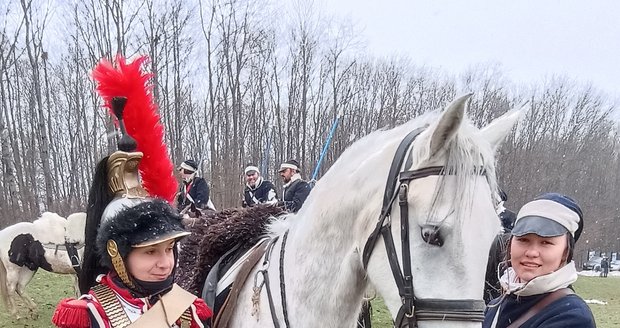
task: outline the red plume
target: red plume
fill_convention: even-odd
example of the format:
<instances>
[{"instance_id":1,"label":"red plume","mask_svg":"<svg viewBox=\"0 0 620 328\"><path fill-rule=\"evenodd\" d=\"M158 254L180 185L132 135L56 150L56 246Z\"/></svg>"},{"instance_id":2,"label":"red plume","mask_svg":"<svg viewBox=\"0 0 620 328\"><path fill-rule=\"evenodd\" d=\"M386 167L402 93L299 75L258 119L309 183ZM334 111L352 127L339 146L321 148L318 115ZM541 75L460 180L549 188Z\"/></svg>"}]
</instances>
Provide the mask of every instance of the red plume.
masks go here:
<instances>
[{"instance_id":1,"label":"red plume","mask_svg":"<svg viewBox=\"0 0 620 328\"><path fill-rule=\"evenodd\" d=\"M105 59L101 60L92 71L92 77L98 83L97 90L99 94L103 99L107 108L111 110L111 98L119 96L123 96L127 98L123 116L127 133L136 140L138 146L137 150L144 154L139 166L143 186L151 196L162 198L170 202L174 201L174 196L177 190L177 182L174 176L174 167L167 150L164 140L164 129L161 123L157 107L153 99L152 92L153 86L149 81L153 74L141 72L141 65L148 59L145 55L127 64L125 57L118 55L116 61L117 67Z\"/></svg>"}]
</instances>

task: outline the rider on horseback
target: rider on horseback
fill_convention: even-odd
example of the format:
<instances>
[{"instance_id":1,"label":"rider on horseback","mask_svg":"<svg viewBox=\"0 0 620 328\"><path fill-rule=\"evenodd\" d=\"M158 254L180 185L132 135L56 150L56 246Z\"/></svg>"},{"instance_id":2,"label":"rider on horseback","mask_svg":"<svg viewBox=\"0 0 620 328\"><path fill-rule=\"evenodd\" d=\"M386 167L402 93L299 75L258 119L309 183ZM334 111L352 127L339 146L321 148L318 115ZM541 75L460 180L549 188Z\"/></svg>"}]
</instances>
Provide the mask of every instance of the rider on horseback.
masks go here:
<instances>
[{"instance_id":1,"label":"rider on horseback","mask_svg":"<svg viewBox=\"0 0 620 328\"><path fill-rule=\"evenodd\" d=\"M278 201L278 195L272 182L268 180L263 179L257 166L251 164L246 167L244 171L246 182L244 190L244 198L242 202L243 207L249 207L260 204L276 204Z\"/></svg>"},{"instance_id":2,"label":"rider on horseback","mask_svg":"<svg viewBox=\"0 0 620 328\"><path fill-rule=\"evenodd\" d=\"M194 160L189 159L183 162L178 168L178 169L182 176L183 184L177 198L177 207L179 211L183 211L190 206L192 212L204 209L214 209L213 205L210 201L210 190L207 181L203 178L197 175L198 165Z\"/></svg>"}]
</instances>

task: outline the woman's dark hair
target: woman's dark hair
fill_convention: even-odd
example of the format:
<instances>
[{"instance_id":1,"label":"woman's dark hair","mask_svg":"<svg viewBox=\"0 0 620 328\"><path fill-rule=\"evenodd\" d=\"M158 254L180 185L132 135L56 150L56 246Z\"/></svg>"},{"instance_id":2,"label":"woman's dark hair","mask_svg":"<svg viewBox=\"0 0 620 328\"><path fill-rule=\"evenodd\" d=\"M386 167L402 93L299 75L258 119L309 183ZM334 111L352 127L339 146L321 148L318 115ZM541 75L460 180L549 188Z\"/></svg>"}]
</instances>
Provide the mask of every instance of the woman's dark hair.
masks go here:
<instances>
[{"instance_id":1,"label":"woman's dark hair","mask_svg":"<svg viewBox=\"0 0 620 328\"><path fill-rule=\"evenodd\" d=\"M568 243L567 248L568 246L568 253L566 263L568 263L572 261L574 253L575 243L576 242L574 237L573 237L569 232L567 236L568 238Z\"/></svg>"}]
</instances>

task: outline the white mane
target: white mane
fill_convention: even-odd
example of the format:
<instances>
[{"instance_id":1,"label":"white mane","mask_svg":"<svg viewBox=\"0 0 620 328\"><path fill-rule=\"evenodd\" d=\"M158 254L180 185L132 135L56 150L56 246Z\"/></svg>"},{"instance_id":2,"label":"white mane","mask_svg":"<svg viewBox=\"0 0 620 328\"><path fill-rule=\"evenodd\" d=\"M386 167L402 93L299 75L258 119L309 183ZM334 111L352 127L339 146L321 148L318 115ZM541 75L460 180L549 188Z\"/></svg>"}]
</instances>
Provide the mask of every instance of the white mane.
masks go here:
<instances>
[{"instance_id":1,"label":"white mane","mask_svg":"<svg viewBox=\"0 0 620 328\"><path fill-rule=\"evenodd\" d=\"M76 243L83 244L85 240L85 231L86 217L86 213L82 212L78 212L69 215L66 220L67 222L65 235L68 242L72 243Z\"/></svg>"},{"instance_id":2,"label":"white mane","mask_svg":"<svg viewBox=\"0 0 620 328\"><path fill-rule=\"evenodd\" d=\"M349 213L355 213L355 208L370 207L366 216L367 224L372 225L378 216L384 191L387 175L393 155L400 142L408 132L420 127L429 126L427 130L418 137L407 161L410 165L409 170L434 165L445 165L447 172L460 172L454 202L456 211L467 210L472 200L465 198L472 194L468 192L470 176L483 171L492 190L497 188L495 172L494 151L487 141L483 140L478 130L464 123L455 138L451 140L443 157L445 161L443 164L428 162L429 154L428 140L433 129L432 123L436 123L440 111L433 111L427 113L393 129L375 131L360 139L347 148L322 179L318 181L303 207L297 215L289 214L290 220L275 219L269 228L272 235L281 235L285 231L302 222L293 218L297 216L308 215L306 211L315 212L310 209L316 203L322 208L326 207L339 212L338 221L351 223ZM334 215L321 210L308 221L318 221L324 214ZM439 195L444 186L443 182L434 194ZM472 158L472 154L480 154L480 158Z\"/></svg>"},{"instance_id":3,"label":"white mane","mask_svg":"<svg viewBox=\"0 0 620 328\"><path fill-rule=\"evenodd\" d=\"M37 220L33 221L34 228L33 231L33 236L42 243L64 244L65 240L65 235L66 219L53 212L44 212Z\"/></svg>"},{"instance_id":4,"label":"white mane","mask_svg":"<svg viewBox=\"0 0 620 328\"><path fill-rule=\"evenodd\" d=\"M294 218L301 215L314 203L319 203L323 206L335 209L345 204L351 207L363 206L368 200L368 194L382 193L387 175L379 174L377 172L388 170L391 163L391 158L398 144L409 131L430 124L439 114L436 110L425 114L417 118L395 128L387 130L377 130L361 138L346 149L321 179L317 182L301 210L297 215L293 214L287 215L292 219L274 219L269 227L270 235L280 235L293 226L302 223ZM378 165L377 170L369 170L368 165ZM358 193L361 197L355 197L357 201L351 202L350 198ZM355 193L343 191L343 189L355 190ZM313 216L312 221L321 219ZM347 198L344 203L341 198ZM327 204L338 204L332 206Z\"/></svg>"}]
</instances>

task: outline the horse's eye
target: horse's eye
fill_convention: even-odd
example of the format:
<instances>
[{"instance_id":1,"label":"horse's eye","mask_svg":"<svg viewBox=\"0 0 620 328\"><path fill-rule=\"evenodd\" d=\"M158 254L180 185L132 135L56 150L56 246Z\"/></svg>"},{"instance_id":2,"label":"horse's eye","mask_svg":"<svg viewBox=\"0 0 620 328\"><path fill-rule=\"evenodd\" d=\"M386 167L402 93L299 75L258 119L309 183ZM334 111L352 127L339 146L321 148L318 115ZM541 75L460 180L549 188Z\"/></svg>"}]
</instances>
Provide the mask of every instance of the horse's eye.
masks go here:
<instances>
[{"instance_id":1,"label":"horse's eye","mask_svg":"<svg viewBox=\"0 0 620 328\"><path fill-rule=\"evenodd\" d=\"M434 225L426 225L421 227L421 235L423 240L428 244L440 247L443 245L444 241L439 227Z\"/></svg>"}]
</instances>

